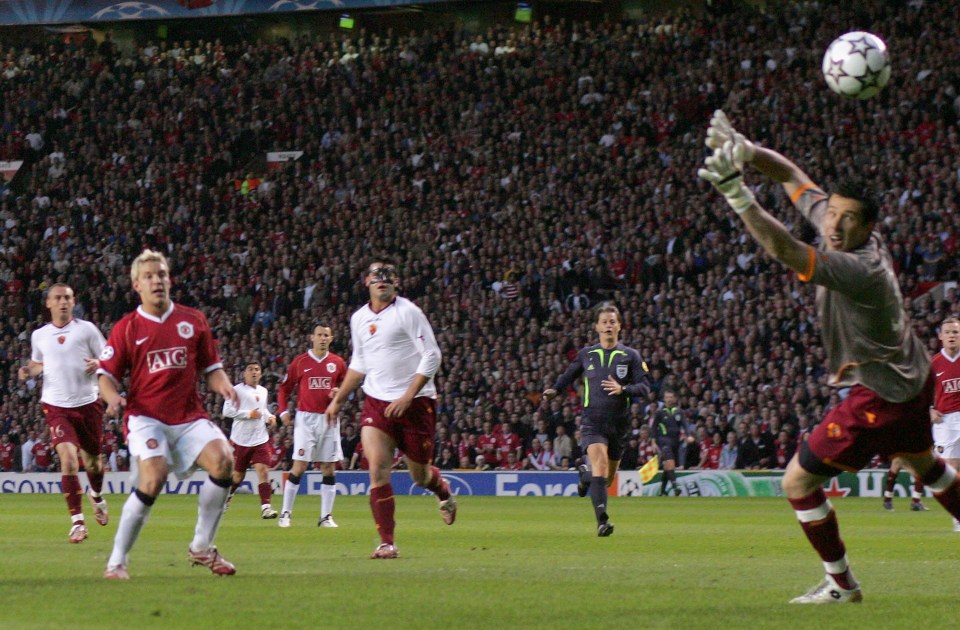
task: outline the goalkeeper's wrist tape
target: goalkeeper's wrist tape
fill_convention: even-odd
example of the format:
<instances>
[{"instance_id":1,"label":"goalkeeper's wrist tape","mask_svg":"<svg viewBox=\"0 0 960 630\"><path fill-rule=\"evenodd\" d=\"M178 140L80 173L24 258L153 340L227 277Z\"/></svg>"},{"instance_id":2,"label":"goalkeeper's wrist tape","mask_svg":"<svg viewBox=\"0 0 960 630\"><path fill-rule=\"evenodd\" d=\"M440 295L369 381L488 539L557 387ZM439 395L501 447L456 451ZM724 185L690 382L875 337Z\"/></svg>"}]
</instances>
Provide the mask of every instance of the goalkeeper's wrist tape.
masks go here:
<instances>
[{"instance_id":1,"label":"goalkeeper's wrist tape","mask_svg":"<svg viewBox=\"0 0 960 630\"><path fill-rule=\"evenodd\" d=\"M729 182L742 176L742 172L738 170L731 173L722 179L716 184L719 186L721 186Z\"/></svg>"}]
</instances>

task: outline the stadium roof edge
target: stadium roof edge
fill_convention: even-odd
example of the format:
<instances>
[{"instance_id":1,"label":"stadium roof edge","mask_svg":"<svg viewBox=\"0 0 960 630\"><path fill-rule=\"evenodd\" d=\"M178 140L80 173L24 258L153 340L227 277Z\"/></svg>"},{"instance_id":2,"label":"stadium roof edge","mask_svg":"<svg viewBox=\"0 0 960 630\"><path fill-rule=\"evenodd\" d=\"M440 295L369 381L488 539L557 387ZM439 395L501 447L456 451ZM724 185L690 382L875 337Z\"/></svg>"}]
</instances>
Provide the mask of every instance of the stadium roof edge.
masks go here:
<instances>
[{"instance_id":1,"label":"stadium roof edge","mask_svg":"<svg viewBox=\"0 0 960 630\"><path fill-rule=\"evenodd\" d=\"M154 20L286 14L300 12L339 11L409 7L419 5L448 3L454 0L175 0L51 0L8 0L0 3L0 25L9 26L47 25L102 22L107 23Z\"/></svg>"}]
</instances>

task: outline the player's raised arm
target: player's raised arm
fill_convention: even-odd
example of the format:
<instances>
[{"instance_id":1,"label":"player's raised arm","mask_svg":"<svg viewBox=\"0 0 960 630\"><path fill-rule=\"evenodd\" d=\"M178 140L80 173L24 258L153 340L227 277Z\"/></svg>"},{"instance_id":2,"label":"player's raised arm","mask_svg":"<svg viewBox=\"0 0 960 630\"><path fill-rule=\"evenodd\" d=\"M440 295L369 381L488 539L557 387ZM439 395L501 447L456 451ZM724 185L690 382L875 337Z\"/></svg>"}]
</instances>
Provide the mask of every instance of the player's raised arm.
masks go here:
<instances>
[{"instance_id":1,"label":"player's raised arm","mask_svg":"<svg viewBox=\"0 0 960 630\"><path fill-rule=\"evenodd\" d=\"M803 276L807 276L811 273L815 254L813 248L792 236L785 226L757 203L753 194L743 181L743 175L736 165L737 158L734 142L728 140L722 147L715 149L714 153L705 160L704 167L697 172L699 176L712 184L724 197L728 204L744 222L748 230L768 254Z\"/></svg>"},{"instance_id":2,"label":"player's raised arm","mask_svg":"<svg viewBox=\"0 0 960 630\"><path fill-rule=\"evenodd\" d=\"M737 170L741 171L748 163L765 175L782 185L792 201L805 189L813 185L812 181L802 169L783 155L773 150L758 146L734 128L722 110L716 110L713 115L707 132L706 145L713 150L721 149L726 142L731 142L733 147L733 161Z\"/></svg>"}]
</instances>

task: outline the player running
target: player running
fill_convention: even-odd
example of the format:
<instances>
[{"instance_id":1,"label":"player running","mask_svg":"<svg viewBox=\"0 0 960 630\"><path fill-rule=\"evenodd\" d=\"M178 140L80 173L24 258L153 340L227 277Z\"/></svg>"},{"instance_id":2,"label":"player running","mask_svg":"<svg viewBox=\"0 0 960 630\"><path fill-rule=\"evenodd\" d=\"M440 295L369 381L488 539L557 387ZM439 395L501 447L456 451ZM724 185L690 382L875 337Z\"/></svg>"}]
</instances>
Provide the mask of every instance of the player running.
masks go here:
<instances>
[{"instance_id":1,"label":"player running","mask_svg":"<svg viewBox=\"0 0 960 630\"><path fill-rule=\"evenodd\" d=\"M29 365L19 368L18 376L21 381L43 373L41 403L53 446L60 460L62 489L71 519L71 528L68 535L69 543L80 543L89 536L82 511L82 489L78 478L79 465L78 454L83 461L90 487L87 493L92 502L96 521L101 525L107 525L109 519L106 500L100 495L104 474L100 453L103 425L104 405L99 399L95 373L99 365L98 358L105 344L104 338L95 324L72 317L76 299L72 288L64 283L56 283L49 288L45 303L51 314L51 322L33 332L31 338L31 358Z\"/></svg>"},{"instance_id":2,"label":"player running","mask_svg":"<svg viewBox=\"0 0 960 630\"><path fill-rule=\"evenodd\" d=\"M268 391L260 384L262 377L262 367L258 361L248 361L245 365L242 376L243 382L234 386L240 405L235 405L229 400L224 401L223 416L233 419L230 437L234 458L233 482L227 501L228 505L238 487L243 481L246 471L252 464L258 477L258 492L261 502L261 519L277 519L278 512L271 506L272 490L269 478L269 471L272 467L274 452L269 443L270 436L268 428L276 428L276 418L268 409Z\"/></svg>"},{"instance_id":3,"label":"player running","mask_svg":"<svg viewBox=\"0 0 960 630\"><path fill-rule=\"evenodd\" d=\"M99 379L101 396L107 404L107 413L115 417L125 410L124 423L136 487L125 502L104 577L108 579L128 579L128 556L171 470L183 479L199 466L210 474L199 490L197 520L194 537L188 549L188 560L194 565L204 565L217 575L233 575L236 567L220 555L214 543L232 481L233 458L230 446L222 431L208 419L198 393L197 380L203 374L208 388L238 407L238 396L224 370L207 320L201 312L170 301L171 277L165 255L146 249L131 263L131 281L142 305L116 323L100 357ZM128 396L120 395L121 380L129 374Z\"/></svg>"},{"instance_id":4,"label":"player running","mask_svg":"<svg viewBox=\"0 0 960 630\"><path fill-rule=\"evenodd\" d=\"M371 508L381 541L371 559L393 559L400 555L394 543L395 503L391 480L391 469L395 448L403 452L413 482L437 494L442 519L450 526L456 518L457 504L447 482L441 477L439 469L431 465L436 419L436 388L433 380L441 364L441 353L430 324L423 312L412 302L398 295L399 279L395 266L379 259L369 266L364 282L369 292L370 302L351 316L351 330L353 353L346 378L327 409L329 422L334 422L343 401L362 384L365 397L362 413L361 441L364 453L369 462Z\"/></svg>"},{"instance_id":5,"label":"player running","mask_svg":"<svg viewBox=\"0 0 960 630\"><path fill-rule=\"evenodd\" d=\"M278 525L283 528L290 528L293 508L301 479L310 462L320 461L322 477L319 527L338 527L332 515L336 495L335 474L336 465L343 457L340 435L340 425L336 416L327 416L327 407L347 373L346 362L339 356L328 351L333 338L332 327L324 323L316 323L310 335L311 348L291 361L287 374L278 391L278 406L280 418L287 427L290 423L289 399L292 393L297 392L296 414L294 425L293 465L283 489L283 501Z\"/></svg>"}]
</instances>

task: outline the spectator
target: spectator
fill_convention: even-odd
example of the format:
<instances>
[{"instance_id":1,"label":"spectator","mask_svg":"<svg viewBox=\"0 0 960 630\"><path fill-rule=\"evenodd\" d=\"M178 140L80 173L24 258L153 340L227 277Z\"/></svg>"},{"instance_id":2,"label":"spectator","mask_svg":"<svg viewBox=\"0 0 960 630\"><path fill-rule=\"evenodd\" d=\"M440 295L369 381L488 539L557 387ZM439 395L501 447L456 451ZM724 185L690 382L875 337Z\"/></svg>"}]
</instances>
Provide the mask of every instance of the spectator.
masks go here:
<instances>
[{"instance_id":1,"label":"spectator","mask_svg":"<svg viewBox=\"0 0 960 630\"><path fill-rule=\"evenodd\" d=\"M730 470L736 468L739 456L739 442L735 432L728 432L726 438L726 442L722 447L719 465L719 469Z\"/></svg>"},{"instance_id":2,"label":"spectator","mask_svg":"<svg viewBox=\"0 0 960 630\"><path fill-rule=\"evenodd\" d=\"M558 458L566 457L572 460L572 456L574 448L574 443L571 437L566 434L566 429L563 424L559 424L556 428L556 433L552 443L554 448L555 456Z\"/></svg>"},{"instance_id":3,"label":"spectator","mask_svg":"<svg viewBox=\"0 0 960 630\"><path fill-rule=\"evenodd\" d=\"M32 449L36 443L36 435L34 431L28 431L28 437L21 443L21 470L24 472L34 472L35 467Z\"/></svg>"}]
</instances>

